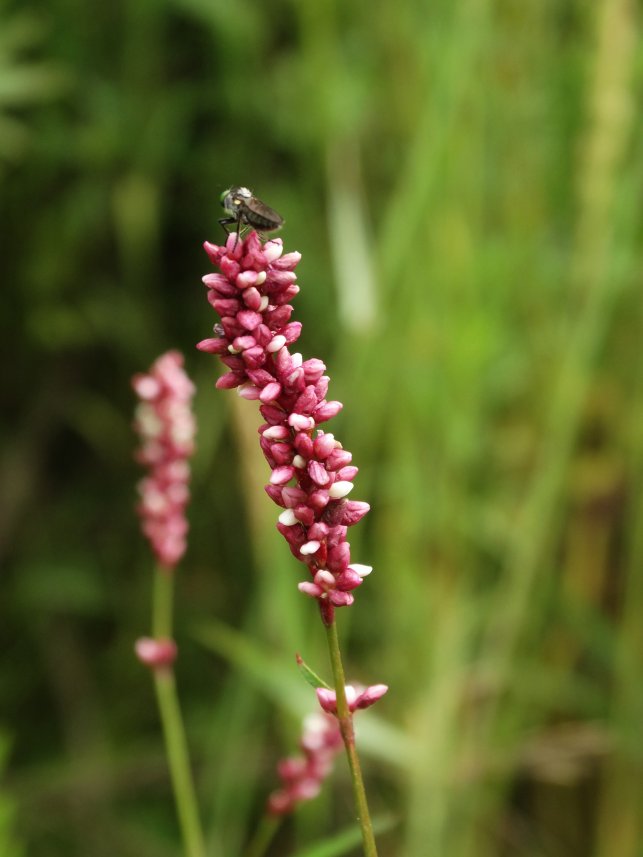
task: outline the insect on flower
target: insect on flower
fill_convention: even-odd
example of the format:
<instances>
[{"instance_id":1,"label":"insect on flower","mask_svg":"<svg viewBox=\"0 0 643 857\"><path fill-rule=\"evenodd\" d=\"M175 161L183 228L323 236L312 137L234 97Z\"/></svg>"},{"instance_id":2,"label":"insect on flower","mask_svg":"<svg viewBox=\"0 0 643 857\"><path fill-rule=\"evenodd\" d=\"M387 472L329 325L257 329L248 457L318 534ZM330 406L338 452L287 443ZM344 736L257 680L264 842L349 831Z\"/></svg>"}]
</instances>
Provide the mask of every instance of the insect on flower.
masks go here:
<instances>
[{"instance_id":1,"label":"insect on flower","mask_svg":"<svg viewBox=\"0 0 643 857\"><path fill-rule=\"evenodd\" d=\"M228 226L236 223L237 241L243 225L262 232L269 232L279 229L284 223L284 219L275 211L253 195L252 191L244 187L231 187L222 193L220 199L222 207L228 216L223 218L218 221L229 235Z\"/></svg>"}]
</instances>

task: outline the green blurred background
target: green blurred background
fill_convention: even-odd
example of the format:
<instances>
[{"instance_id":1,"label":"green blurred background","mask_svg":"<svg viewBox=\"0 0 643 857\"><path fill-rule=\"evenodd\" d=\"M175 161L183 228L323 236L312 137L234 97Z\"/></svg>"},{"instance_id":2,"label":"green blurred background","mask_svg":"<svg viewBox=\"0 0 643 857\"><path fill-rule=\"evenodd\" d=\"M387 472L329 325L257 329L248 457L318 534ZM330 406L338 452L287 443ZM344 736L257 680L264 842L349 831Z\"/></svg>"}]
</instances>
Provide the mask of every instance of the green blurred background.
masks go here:
<instances>
[{"instance_id":1,"label":"green blurred background","mask_svg":"<svg viewBox=\"0 0 643 857\"><path fill-rule=\"evenodd\" d=\"M245 184L285 216L284 243L303 253L295 315L305 323L300 350L325 360L344 411L331 426L360 466L354 498L371 502L373 512L351 532L353 559L376 567L350 609L338 613L349 677L366 683L387 682L390 694L358 723L373 814L388 828L380 837L380 857L641 857L643 853L643 365L642 236L643 160L640 107L643 84L640 8L633 0L346 0L119 0L103 4L71 0L0 2L0 232L4 346L1 500L0 853L3 857L169 857L181 851L151 681L132 655L133 640L149 630L152 563L136 526L130 377L171 346L182 349L198 389L199 447L194 466L190 548L177 579L178 676L211 857L236 857L254 832L279 759L297 746L301 714L315 706L312 693L295 672L295 651L328 677L324 636L314 605L295 590L302 573L274 528L276 509L261 490L268 470L256 451L257 407L212 388L220 367L193 348L215 322L199 277L211 269L200 242L220 239L218 195L231 184ZM349 784L343 758L323 794L283 826L269 855L357 854L360 850L323 841L353 822Z\"/></svg>"}]
</instances>

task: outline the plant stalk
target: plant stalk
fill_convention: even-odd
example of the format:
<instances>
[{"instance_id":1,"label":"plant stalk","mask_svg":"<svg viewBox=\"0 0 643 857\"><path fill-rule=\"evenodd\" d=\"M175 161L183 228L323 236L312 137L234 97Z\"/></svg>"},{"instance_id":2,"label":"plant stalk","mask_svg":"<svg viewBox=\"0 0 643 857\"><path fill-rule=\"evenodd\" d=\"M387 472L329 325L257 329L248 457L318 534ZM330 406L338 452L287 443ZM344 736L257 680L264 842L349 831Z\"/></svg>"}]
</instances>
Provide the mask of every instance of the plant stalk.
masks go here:
<instances>
[{"instance_id":1,"label":"plant stalk","mask_svg":"<svg viewBox=\"0 0 643 857\"><path fill-rule=\"evenodd\" d=\"M336 622L334 618L331 624L326 626L327 638L337 702L337 715L351 774L355 804L357 812L357 819L361 829L364 853L365 857L377 857L377 851L371 819L358 755L356 750L352 714L349 710L345 690L345 677L340 648Z\"/></svg>"},{"instance_id":2,"label":"plant stalk","mask_svg":"<svg viewBox=\"0 0 643 857\"><path fill-rule=\"evenodd\" d=\"M190 766L184 726L172 666L164 666L154 670L154 681L178 818L183 842L185 857L205 857L205 844L199 816L193 779ZM160 566L155 573L152 626L154 639L172 638L173 572Z\"/></svg>"}]
</instances>

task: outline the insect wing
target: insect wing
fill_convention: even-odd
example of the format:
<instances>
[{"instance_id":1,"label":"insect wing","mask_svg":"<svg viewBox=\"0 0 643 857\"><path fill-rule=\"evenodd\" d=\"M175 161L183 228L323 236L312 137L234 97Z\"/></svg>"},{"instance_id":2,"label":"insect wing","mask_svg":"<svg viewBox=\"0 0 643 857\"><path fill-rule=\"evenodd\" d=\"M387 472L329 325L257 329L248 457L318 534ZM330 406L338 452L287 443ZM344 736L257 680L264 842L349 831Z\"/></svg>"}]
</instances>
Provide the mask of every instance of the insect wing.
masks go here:
<instances>
[{"instance_id":1,"label":"insect wing","mask_svg":"<svg viewBox=\"0 0 643 857\"><path fill-rule=\"evenodd\" d=\"M245 206L250 215L247 220L252 221L252 215L254 215L259 219L265 221L270 224L270 229L276 229L284 224L284 220L282 216L275 211L260 200L253 196L250 200L246 201Z\"/></svg>"}]
</instances>

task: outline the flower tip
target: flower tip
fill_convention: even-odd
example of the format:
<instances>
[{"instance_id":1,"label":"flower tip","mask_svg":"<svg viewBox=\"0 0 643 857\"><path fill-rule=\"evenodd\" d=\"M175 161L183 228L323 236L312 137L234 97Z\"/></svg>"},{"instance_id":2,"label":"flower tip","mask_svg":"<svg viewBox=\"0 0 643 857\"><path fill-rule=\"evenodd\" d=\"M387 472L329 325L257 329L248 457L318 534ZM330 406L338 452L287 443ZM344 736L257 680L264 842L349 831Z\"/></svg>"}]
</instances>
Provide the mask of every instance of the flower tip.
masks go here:
<instances>
[{"instance_id":1,"label":"flower tip","mask_svg":"<svg viewBox=\"0 0 643 857\"><path fill-rule=\"evenodd\" d=\"M269 480L270 484L279 486L284 485L291 480L295 472L293 467L289 465L277 466L273 469Z\"/></svg>"},{"instance_id":2,"label":"flower tip","mask_svg":"<svg viewBox=\"0 0 643 857\"><path fill-rule=\"evenodd\" d=\"M218 264L222 249L217 245L206 240L203 244L204 249L210 259L214 264Z\"/></svg>"},{"instance_id":3,"label":"flower tip","mask_svg":"<svg viewBox=\"0 0 643 857\"><path fill-rule=\"evenodd\" d=\"M333 499L341 499L346 496L352 491L354 486L352 482L347 480L337 480L329 489L329 496Z\"/></svg>"},{"instance_id":4,"label":"flower tip","mask_svg":"<svg viewBox=\"0 0 643 857\"><path fill-rule=\"evenodd\" d=\"M281 334L276 334L273 338L270 343L266 346L266 351L269 353L275 353L281 350L286 343L286 337Z\"/></svg>"},{"instance_id":5,"label":"flower tip","mask_svg":"<svg viewBox=\"0 0 643 857\"><path fill-rule=\"evenodd\" d=\"M132 387L139 398L145 401L150 401L156 398L160 393L162 388L160 381L151 375L140 373L132 377Z\"/></svg>"},{"instance_id":6,"label":"flower tip","mask_svg":"<svg viewBox=\"0 0 643 857\"><path fill-rule=\"evenodd\" d=\"M169 638L161 638L157 639L145 637L138 639L135 644L135 652L137 657L141 663L153 669L157 669L171 666L176 659L178 651L175 641Z\"/></svg>"},{"instance_id":7,"label":"flower tip","mask_svg":"<svg viewBox=\"0 0 643 857\"><path fill-rule=\"evenodd\" d=\"M249 383L240 385L237 389L237 395L242 399L251 401L258 400L261 392L259 388L252 384Z\"/></svg>"},{"instance_id":8,"label":"flower tip","mask_svg":"<svg viewBox=\"0 0 643 857\"><path fill-rule=\"evenodd\" d=\"M337 709L336 704L336 695L334 691L324 688L316 688L316 694L320 705L324 711L330 714L336 714Z\"/></svg>"},{"instance_id":9,"label":"flower tip","mask_svg":"<svg viewBox=\"0 0 643 857\"><path fill-rule=\"evenodd\" d=\"M285 526L290 527L296 525L298 521L292 509L287 509L278 516L278 521Z\"/></svg>"},{"instance_id":10,"label":"flower tip","mask_svg":"<svg viewBox=\"0 0 643 857\"><path fill-rule=\"evenodd\" d=\"M374 696L379 699L387 693L389 689L388 685L381 683L376 685L371 686L368 690L370 696Z\"/></svg>"},{"instance_id":11,"label":"flower tip","mask_svg":"<svg viewBox=\"0 0 643 857\"><path fill-rule=\"evenodd\" d=\"M320 541L315 540L311 540L303 544L300 548L300 554L303 556L307 556L315 554L319 549L321 545Z\"/></svg>"},{"instance_id":12,"label":"flower tip","mask_svg":"<svg viewBox=\"0 0 643 857\"><path fill-rule=\"evenodd\" d=\"M301 593L313 598L319 597L323 592L323 591L319 586L312 582L308 581L298 583L298 589Z\"/></svg>"},{"instance_id":13,"label":"flower tip","mask_svg":"<svg viewBox=\"0 0 643 857\"><path fill-rule=\"evenodd\" d=\"M265 242L263 249L263 254L267 263L273 262L280 258L283 252L283 243L281 238L275 238Z\"/></svg>"},{"instance_id":14,"label":"flower tip","mask_svg":"<svg viewBox=\"0 0 643 857\"><path fill-rule=\"evenodd\" d=\"M369 707L376 702L388 692L388 686L384 684L375 684L377 685L370 686L357 697L354 707L362 709Z\"/></svg>"},{"instance_id":15,"label":"flower tip","mask_svg":"<svg viewBox=\"0 0 643 857\"><path fill-rule=\"evenodd\" d=\"M358 563L352 563L347 567L355 572L359 577L363 578L371 574L374 568L371 566Z\"/></svg>"},{"instance_id":16,"label":"flower tip","mask_svg":"<svg viewBox=\"0 0 643 857\"><path fill-rule=\"evenodd\" d=\"M241 250L243 243L238 232L230 232L226 240L225 249L227 254L236 258L239 258L241 254Z\"/></svg>"}]
</instances>

